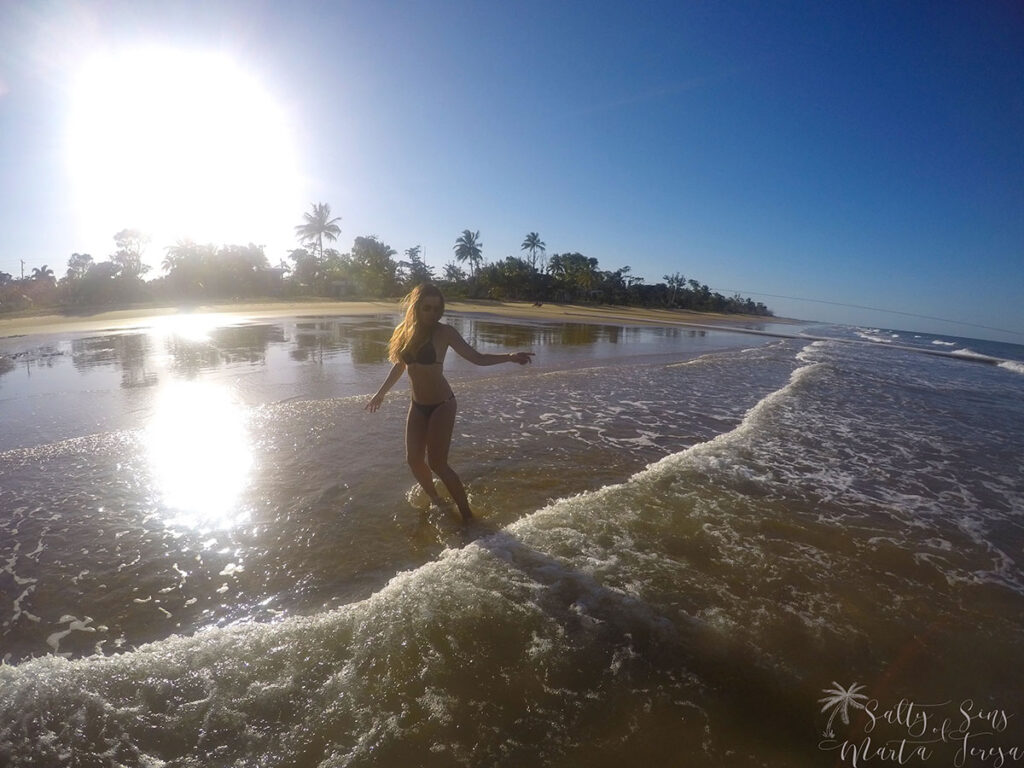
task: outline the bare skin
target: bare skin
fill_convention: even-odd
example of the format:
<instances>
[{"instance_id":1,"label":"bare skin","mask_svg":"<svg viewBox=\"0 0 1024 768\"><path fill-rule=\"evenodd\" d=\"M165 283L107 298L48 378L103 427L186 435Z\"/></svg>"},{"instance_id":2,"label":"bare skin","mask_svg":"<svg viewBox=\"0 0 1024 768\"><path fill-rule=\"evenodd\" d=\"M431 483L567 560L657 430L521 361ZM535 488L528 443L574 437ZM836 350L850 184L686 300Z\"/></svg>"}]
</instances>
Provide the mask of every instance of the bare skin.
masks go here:
<instances>
[{"instance_id":1,"label":"bare skin","mask_svg":"<svg viewBox=\"0 0 1024 768\"><path fill-rule=\"evenodd\" d=\"M430 328L437 360L432 364L396 362L379 390L366 405L367 411L376 412L380 407L386 394L407 370L413 392L406 427L406 457L412 473L433 504L442 504L434 483L434 474L443 482L465 521L473 519L463 483L448 461L449 452L457 408L452 389L443 374L443 361L449 347L470 362L480 366L512 362L522 365L529 364L534 353L520 352L504 355L482 354L471 347L454 328L440 323L442 305L439 297L429 296L421 299L417 312L417 322ZM416 404L437 405L427 417Z\"/></svg>"},{"instance_id":2,"label":"bare skin","mask_svg":"<svg viewBox=\"0 0 1024 768\"><path fill-rule=\"evenodd\" d=\"M457 410L455 399L440 405L427 419L415 406L410 405L406 429L406 457L413 474L434 505L442 504L434 486L433 473L441 479L465 520L472 517L462 481L448 463L448 454Z\"/></svg>"}]
</instances>

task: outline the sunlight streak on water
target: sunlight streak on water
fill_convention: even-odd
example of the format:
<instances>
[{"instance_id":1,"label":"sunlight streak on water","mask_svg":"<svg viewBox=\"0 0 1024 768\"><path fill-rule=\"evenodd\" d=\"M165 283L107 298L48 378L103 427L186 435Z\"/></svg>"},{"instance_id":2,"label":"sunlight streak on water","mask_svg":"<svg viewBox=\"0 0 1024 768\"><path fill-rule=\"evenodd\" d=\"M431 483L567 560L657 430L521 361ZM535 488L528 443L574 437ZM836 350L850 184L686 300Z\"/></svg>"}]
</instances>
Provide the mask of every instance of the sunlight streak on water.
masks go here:
<instances>
[{"instance_id":1,"label":"sunlight streak on water","mask_svg":"<svg viewBox=\"0 0 1024 768\"><path fill-rule=\"evenodd\" d=\"M252 460L252 444L243 410L222 387L203 382L179 382L167 386L159 395L154 414L145 431L145 444L156 487L168 511L167 523L204 531L230 528L247 520L249 513L239 508L239 498L249 483Z\"/></svg>"},{"instance_id":2,"label":"sunlight streak on water","mask_svg":"<svg viewBox=\"0 0 1024 768\"><path fill-rule=\"evenodd\" d=\"M180 314L159 316L152 319L151 332L158 337L175 336L187 342L209 342L214 330L229 324L231 319L225 313L202 313L200 314Z\"/></svg>"}]
</instances>

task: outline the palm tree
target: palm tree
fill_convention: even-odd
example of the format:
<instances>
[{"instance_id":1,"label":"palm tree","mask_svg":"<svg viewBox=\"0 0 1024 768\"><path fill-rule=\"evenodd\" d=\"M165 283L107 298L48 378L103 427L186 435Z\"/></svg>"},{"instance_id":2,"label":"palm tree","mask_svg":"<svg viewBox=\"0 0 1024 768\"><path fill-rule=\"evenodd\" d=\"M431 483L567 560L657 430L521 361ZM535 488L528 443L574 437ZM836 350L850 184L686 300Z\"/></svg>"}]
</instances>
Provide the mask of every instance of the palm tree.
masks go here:
<instances>
[{"instance_id":1,"label":"palm tree","mask_svg":"<svg viewBox=\"0 0 1024 768\"><path fill-rule=\"evenodd\" d=\"M295 227L299 241L304 244L316 245L315 255L318 261L323 261L323 240L336 241L341 232L340 226L336 223L341 221L341 217L330 218L330 206L325 203L312 204L312 212L304 213L305 223Z\"/></svg>"},{"instance_id":2,"label":"palm tree","mask_svg":"<svg viewBox=\"0 0 1024 768\"><path fill-rule=\"evenodd\" d=\"M540 251L542 254L546 252L546 244L540 238L539 234L535 232L529 232L521 246L521 250L525 250L529 251L532 265L534 270L536 270L537 258L536 251Z\"/></svg>"},{"instance_id":3,"label":"palm tree","mask_svg":"<svg viewBox=\"0 0 1024 768\"><path fill-rule=\"evenodd\" d=\"M456 242L454 247L455 257L459 263L469 261L473 276L475 277L482 259L482 244L479 240L480 235L479 231L472 232L466 228Z\"/></svg>"},{"instance_id":4,"label":"palm tree","mask_svg":"<svg viewBox=\"0 0 1024 768\"><path fill-rule=\"evenodd\" d=\"M867 701L869 697L858 692L866 687L855 683L845 690L839 683L833 682L834 688L821 691L829 695L819 700L823 705L821 713L832 708L832 712L828 721L823 735L828 738L833 738L832 724L838 713L844 724L849 724L849 706L864 709L864 705L857 700Z\"/></svg>"},{"instance_id":5,"label":"palm tree","mask_svg":"<svg viewBox=\"0 0 1024 768\"><path fill-rule=\"evenodd\" d=\"M54 271L45 264L40 268L32 268L32 280L54 282Z\"/></svg>"}]
</instances>

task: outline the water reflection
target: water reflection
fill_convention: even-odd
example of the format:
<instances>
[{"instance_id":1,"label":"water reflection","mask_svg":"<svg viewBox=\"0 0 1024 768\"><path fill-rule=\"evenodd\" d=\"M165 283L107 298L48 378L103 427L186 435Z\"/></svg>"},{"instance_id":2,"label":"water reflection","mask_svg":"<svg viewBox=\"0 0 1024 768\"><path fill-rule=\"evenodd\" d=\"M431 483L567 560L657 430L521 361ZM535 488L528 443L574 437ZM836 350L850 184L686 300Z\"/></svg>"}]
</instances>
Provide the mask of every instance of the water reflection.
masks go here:
<instances>
[{"instance_id":1,"label":"water reflection","mask_svg":"<svg viewBox=\"0 0 1024 768\"><path fill-rule=\"evenodd\" d=\"M253 457L251 441L244 412L223 387L203 382L177 382L165 387L159 394L152 417L144 433L144 442L155 487L168 514L166 522L202 531L226 529L245 521L249 515L238 503L248 484Z\"/></svg>"},{"instance_id":2,"label":"water reflection","mask_svg":"<svg viewBox=\"0 0 1024 768\"><path fill-rule=\"evenodd\" d=\"M318 362L341 351L348 351L354 363L369 364L386 362L387 356L387 344L396 321L389 317L377 317L372 320L357 322L328 318L298 321L295 325L294 348L289 352L291 359L300 362L311 360Z\"/></svg>"},{"instance_id":3,"label":"water reflection","mask_svg":"<svg viewBox=\"0 0 1024 768\"><path fill-rule=\"evenodd\" d=\"M151 387L161 382L164 370L189 380L217 367L241 364L267 366L272 348L283 348L294 363L321 363L347 355L354 364L373 365L387 362L387 343L398 317L385 315L364 318L326 317L304 318L289 322L216 325L225 319L219 315L177 315L158 319L145 331L72 338L65 346L44 345L0 355L0 374L9 373L22 363L30 376L32 368L57 366L69 355L75 370L85 374L107 366L120 370L122 388ZM455 315L446 318L474 347L522 348L571 348L639 343L706 335L704 330L569 323L494 321Z\"/></svg>"},{"instance_id":4,"label":"water reflection","mask_svg":"<svg viewBox=\"0 0 1024 768\"><path fill-rule=\"evenodd\" d=\"M606 325L582 323L544 323L498 322L476 319L449 318L448 322L458 329L472 346L488 344L507 347L553 346L573 347L578 346L590 346L600 343L613 345L646 342L656 339L672 340L686 337L691 338L707 336L706 330L671 327Z\"/></svg>"},{"instance_id":5,"label":"water reflection","mask_svg":"<svg viewBox=\"0 0 1024 768\"><path fill-rule=\"evenodd\" d=\"M43 345L30 350L6 351L0 349L0 377L17 369L23 370L27 377L31 377L33 368L52 368L56 365L60 365L64 352L52 345Z\"/></svg>"},{"instance_id":6,"label":"water reflection","mask_svg":"<svg viewBox=\"0 0 1024 768\"><path fill-rule=\"evenodd\" d=\"M169 356L172 370L191 379L205 370L220 366L241 363L260 365L265 363L268 346L286 340L282 329L279 325L260 324L222 327L211 329L203 336L170 334L164 337L163 346Z\"/></svg>"},{"instance_id":7,"label":"water reflection","mask_svg":"<svg viewBox=\"0 0 1024 768\"><path fill-rule=\"evenodd\" d=\"M112 364L117 366L121 373L121 386L127 388L154 386L158 380L156 371L152 369L152 346L146 335L136 334L117 334L75 339L71 340L71 353L72 363L77 370L85 372L102 365Z\"/></svg>"},{"instance_id":8,"label":"water reflection","mask_svg":"<svg viewBox=\"0 0 1024 768\"><path fill-rule=\"evenodd\" d=\"M249 404L289 400L363 396L379 387L382 365L387 365L387 342L399 316L383 313L375 316L345 317L312 316L232 325L216 325L227 320L238 323L239 317L177 315L142 329L58 339L46 336L0 339L0 450L42 444L69 437L115 429L135 429L148 422L162 388L176 381L215 381L227 384ZM488 354L524 349L538 353L532 370L572 368L581 360L604 360L628 354L640 358L655 355L676 356L683 337L705 336L704 330L538 321L497 320L456 313L446 318L474 347ZM447 357L453 378L494 377L494 368L477 368L453 354Z\"/></svg>"}]
</instances>

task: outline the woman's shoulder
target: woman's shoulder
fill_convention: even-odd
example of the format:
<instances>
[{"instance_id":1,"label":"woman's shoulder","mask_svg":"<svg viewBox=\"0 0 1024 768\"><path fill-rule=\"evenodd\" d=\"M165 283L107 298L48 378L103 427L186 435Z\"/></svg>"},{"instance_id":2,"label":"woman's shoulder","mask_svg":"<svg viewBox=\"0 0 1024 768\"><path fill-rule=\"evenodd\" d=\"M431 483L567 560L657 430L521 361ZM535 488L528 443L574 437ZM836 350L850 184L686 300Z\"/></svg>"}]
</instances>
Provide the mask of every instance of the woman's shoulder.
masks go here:
<instances>
[{"instance_id":1,"label":"woman's shoulder","mask_svg":"<svg viewBox=\"0 0 1024 768\"><path fill-rule=\"evenodd\" d=\"M444 323L438 323L434 330L432 338L433 338L435 345L442 345L446 348L458 343L462 338L458 331L453 327Z\"/></svg>"}]
</instances>

